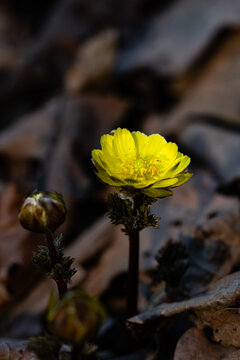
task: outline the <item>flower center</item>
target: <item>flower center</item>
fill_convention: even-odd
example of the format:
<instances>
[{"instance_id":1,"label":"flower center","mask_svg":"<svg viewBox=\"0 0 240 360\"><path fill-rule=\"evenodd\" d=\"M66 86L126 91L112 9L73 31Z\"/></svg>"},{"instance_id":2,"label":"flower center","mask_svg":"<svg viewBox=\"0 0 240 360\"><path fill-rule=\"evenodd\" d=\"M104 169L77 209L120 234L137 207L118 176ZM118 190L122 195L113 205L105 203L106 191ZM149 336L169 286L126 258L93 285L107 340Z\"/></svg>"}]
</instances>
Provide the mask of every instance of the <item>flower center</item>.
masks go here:
<instances>
[{"instance_id":1,"label":"flower center","mask_svg":"<svg viewBox=\"0 0 240 360\"><path fill-rule=\"evenodd\" d=\"M157 177L159 173L159 169L158 165L161 163L160 159L156 157L152 157L150 160L139 157L134 156L130 158L125 160L121 165L121 170L119 171L126 181L127 180L131 180L138 181L149 180L157 178Z\"/></svg>"}]
</instances>

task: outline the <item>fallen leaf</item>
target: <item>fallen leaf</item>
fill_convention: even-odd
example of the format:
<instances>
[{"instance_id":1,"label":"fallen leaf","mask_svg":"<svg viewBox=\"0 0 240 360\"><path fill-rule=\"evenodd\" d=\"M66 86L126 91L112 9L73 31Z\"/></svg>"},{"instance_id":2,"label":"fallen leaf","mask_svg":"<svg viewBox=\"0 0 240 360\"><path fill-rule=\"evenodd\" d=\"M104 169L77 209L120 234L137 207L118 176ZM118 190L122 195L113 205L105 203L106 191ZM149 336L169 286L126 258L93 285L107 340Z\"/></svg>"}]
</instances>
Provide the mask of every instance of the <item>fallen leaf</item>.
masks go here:
<instances>
[{"instance_id":1,"label":"fallen leaf","mask_svg":"<svg viewBox=\"0 0 240 360\"><path fill-rule=\"evenodd\" d=\"M173 360L223 360L238 360L240 357L240 351L232 347L231 348L227 348L221 345L215 344L207 339L203 331L196 328L190 328L179 340L176 348Z\"/></svg>"}]
</instances>

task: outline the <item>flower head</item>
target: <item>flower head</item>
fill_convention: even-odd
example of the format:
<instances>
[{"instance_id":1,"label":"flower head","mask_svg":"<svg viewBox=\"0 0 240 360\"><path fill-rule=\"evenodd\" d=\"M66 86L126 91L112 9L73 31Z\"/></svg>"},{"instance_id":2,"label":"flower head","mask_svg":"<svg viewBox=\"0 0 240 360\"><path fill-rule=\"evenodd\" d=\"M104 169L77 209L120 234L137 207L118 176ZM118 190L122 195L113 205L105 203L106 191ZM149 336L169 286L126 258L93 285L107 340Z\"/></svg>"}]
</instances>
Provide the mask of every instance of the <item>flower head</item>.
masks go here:
<instances>
[{"instance_id":1,"label":"flower head","mask_svg":"<svg viewBox=\"0 0 240 360\"><path fill-rule=\"evenodd\" d=\"M129 130L119 128L110 134L101 136L101 145L102 149L93 149L92 154L93 162L97 170L97 175L100 180L105 183L114 186L129 195L133 195L137 193L142 193L150 197L165 197L173 194L169 189L180 185L186 182L192 175L186 169L190 162L190 158L178 151L177 145L171 142L167 142L164 137L158 134L153 134L148 136L141 132L130 132Z\"/></svg>"},{"instance_id":2,"label":"flower head","mask_svg":"<svg viewBox=\"0 0 240 360\"><path fill-rule=\"evenodd\" d=\"M62 195L58 193L42 192L35 190L32 194L26 197L23 202L18 216L20 222L23 227L31 231L39 233L44 233L49 230L54 231L64 222L66 214L66 209L64 201Z\"/></svg>"},{"instance_id":3,"label":"flower head","mask_svg":"<svg viewBox=\"0 0 240 360\"><path fill-rule=\"evenodd\" d=\"M48 325L52 332L65 342L70 343L76 343L81 344L85 341L91 341L96 335L105 318L105 313L97 298L89 295L81 289L77 289L66 294L63 299L58 300L53 297L51 297L47 317Z\"/></svg>"}]
</instances>

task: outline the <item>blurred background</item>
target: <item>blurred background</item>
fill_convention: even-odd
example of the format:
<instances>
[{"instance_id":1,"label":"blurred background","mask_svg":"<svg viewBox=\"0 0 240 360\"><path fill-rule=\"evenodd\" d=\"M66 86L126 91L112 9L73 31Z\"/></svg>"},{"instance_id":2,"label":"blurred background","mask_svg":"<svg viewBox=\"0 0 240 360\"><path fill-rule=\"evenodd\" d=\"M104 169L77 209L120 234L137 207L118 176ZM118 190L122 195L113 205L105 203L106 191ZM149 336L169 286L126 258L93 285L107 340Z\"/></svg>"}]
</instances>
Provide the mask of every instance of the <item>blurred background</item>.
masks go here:
<instances>
[{"instance_id":1,"label":"blurred background","mask_svg":"<svg viewBox=\"0 0 240 360\"><path fill-rule=\"evenodd\" d=\"M20 227L17 217L22 198L34 189L62 192L68 208L67 220L60 230L64 233L65 253L76 258L74 266L79 270L73 281L73 286L82 286L90 293L99 296L112 317L123 309L127 263L128 243L123 233L112 226L104 215L106 208L104 200L109 189L96 179L91 161L91 150L99 146L100 136L119 126L148 133L159 133L178 144L179 150L192 157L191 170L195 175L189 182L174 191L174 197L158 201L152 209L161 218L159 230L145 230L141 236L141 280L139 309L144 310L150 296L151 274L156 267L155 254L169 238L180 238L188 244L191 263L180 284L185 295L190 296L203 290L205 285L239 267L240 259L239 201L240 157L240 0L173 0L169 1L145 0L50 0L35 1L1 0L0 5L0 300L1 314L0 337L25 338L42 332L41 317L47 303L53 284L42 276L31 263L31 253L43 240ZM192 244L198 227L210 229L209 234L205 234L197 248ZM235 230L236 241L231 243L230 228ZM229 228L221 227L227 217ZM216 217L221 220L216 226Z\"/></svg>"}]
</instances>

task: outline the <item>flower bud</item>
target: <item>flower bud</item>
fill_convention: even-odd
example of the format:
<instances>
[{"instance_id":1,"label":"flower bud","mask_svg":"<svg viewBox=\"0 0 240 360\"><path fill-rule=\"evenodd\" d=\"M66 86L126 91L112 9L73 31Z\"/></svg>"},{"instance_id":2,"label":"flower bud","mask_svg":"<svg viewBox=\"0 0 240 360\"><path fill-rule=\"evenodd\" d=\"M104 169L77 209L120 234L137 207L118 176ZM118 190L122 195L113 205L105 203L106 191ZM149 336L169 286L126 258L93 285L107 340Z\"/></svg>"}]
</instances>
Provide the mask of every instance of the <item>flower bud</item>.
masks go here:
<instances>
[{"instance_id":1,"label":"flower bud","mask_svg":"<svg viewBox=\"0 0 240 360\"><path fill-rule=\"evenodd\" d=\"M26 197L23 202L18 216L20 222L23 227L33 232L42 233L49 231L54 231L64 222L66 214L66 209L64 201L62 195L58 193L42 192L35 190L32 194Z\"/></svg>"},{"instance_id":2,"label":"flower bud","mask_svg":"<svg viewBox=\"0 0 240 360\"><path fill-rule=\"evenodd\" d=\"M52 332L63 341L67 343L80 345L87 341L91 341L96 335L105 318L105 313L99 302L96 298L89 295L82 290L78 289L78 290L73 291L66 294L62 300L55 300L53 298L50 304L47 317L49 327Z\"/></svg>"}]
</instances>

